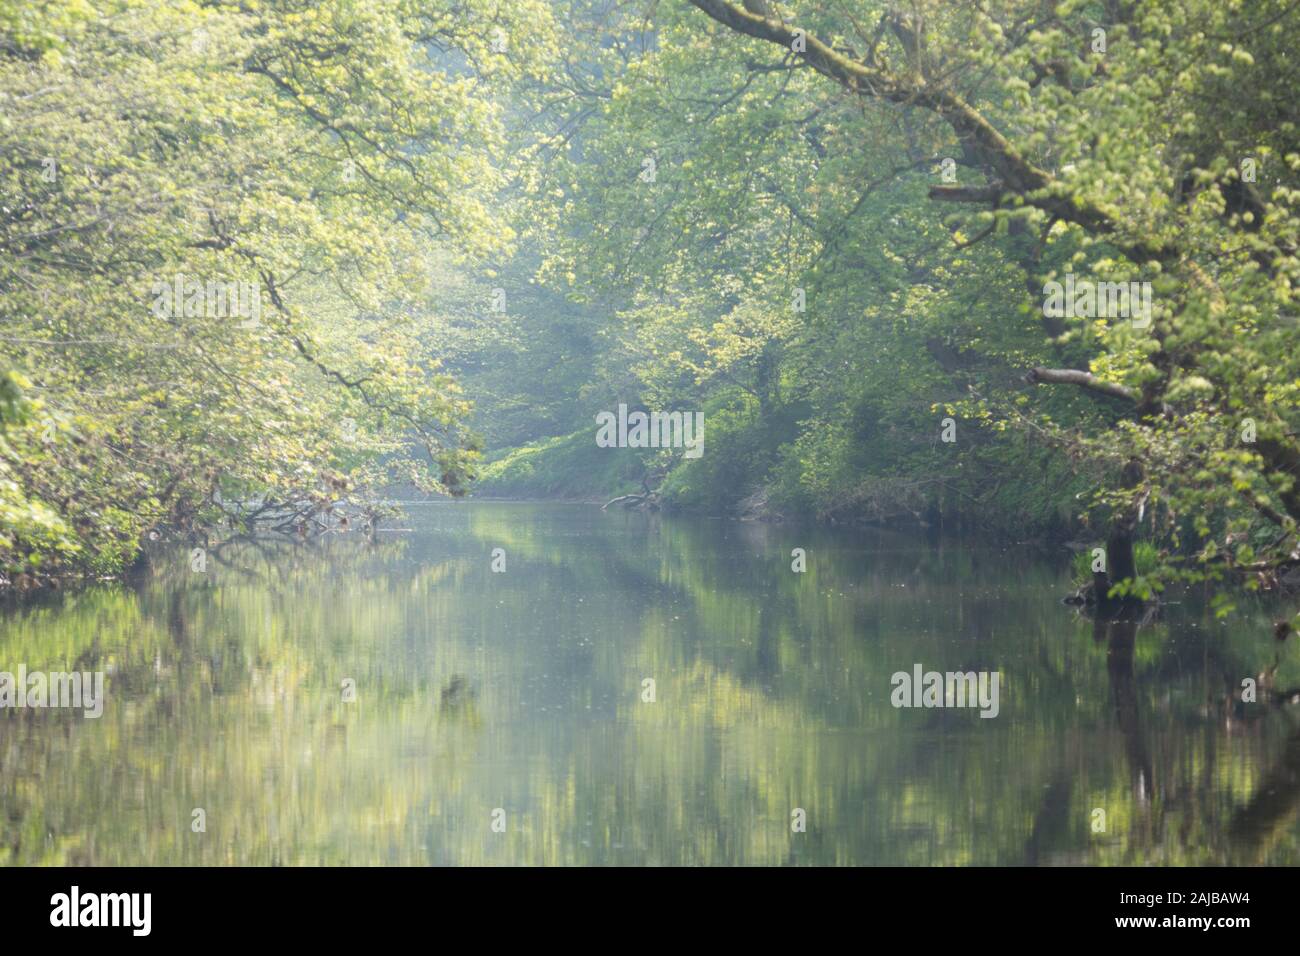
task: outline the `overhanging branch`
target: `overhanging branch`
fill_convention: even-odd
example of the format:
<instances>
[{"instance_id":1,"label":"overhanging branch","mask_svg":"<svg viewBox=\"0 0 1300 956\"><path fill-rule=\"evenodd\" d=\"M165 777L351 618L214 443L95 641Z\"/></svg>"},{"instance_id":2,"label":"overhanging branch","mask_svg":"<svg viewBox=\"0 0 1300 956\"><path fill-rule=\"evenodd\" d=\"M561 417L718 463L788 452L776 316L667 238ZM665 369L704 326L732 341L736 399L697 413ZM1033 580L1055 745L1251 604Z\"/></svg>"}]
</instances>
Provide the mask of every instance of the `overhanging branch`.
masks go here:
<instances>
[{"instance_id":1,"label":"overhanging branch","mask_svg":"<svg viewBox=\"0 0 1300 956\"><path fill-rule=\"evenodd\" d=\"M999 183L999 191L1017 194L1027 203L1097 235L1105 235L1133 262L1144 263L1152 260L1167 262L1174 258L1174 251L1163 245L1118 235L1117 215L1079 196L1067 195L1051 175L1031 162L982 114L953 91L925 78L926 59L913 60L911 74L898 74L846 55L807 31L775 17L754 13L727 0L688 0L693 5L719 23L739 33L781 46L785 51L793 51L809 65L854 94L932 111L950 126L968 152L977 157ZM938 197L974 201L957 193ZM909 31L912 27L900 20L895 26ZM903 14L885 14L897 18Z\"/></svg>"},{"instance_id":2,"label":"overhanging branch","mask_svg":"<svg viewBox=\"0 0 1300 956\"><path fill-rule=\"evenodd\" d=\"M1026 380L1032 384L1072 384L1111 397L1137 404L1141 397L1138 391L1118 383L1106 381L1086 371L1073 369L1049 369L1035 366L1026 376Z\"/></svg>"}]
</instances>

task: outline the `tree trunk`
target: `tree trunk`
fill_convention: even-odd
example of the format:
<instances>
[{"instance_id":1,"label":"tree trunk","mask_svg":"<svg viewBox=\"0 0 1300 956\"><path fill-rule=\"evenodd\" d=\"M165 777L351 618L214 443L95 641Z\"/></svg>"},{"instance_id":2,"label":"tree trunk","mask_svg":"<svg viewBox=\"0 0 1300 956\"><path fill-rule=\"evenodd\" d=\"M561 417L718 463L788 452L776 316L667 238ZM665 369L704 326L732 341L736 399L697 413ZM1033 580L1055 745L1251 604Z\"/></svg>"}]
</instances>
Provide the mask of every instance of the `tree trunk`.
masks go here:
<instances>
[{"instance_id":1,"label":"tree trunk","mask_svg":"<svg viewBox=\"0 0 1300 956\"><path fill-rule=\"evenodd\" d=\"M1105 571L1094 573L1094 591L1099 609L1114 609L1137 602L1133 597L1112 598L1109 592L1115 583L1136 577L1134 550L1134 538L1139 515L1137 506L1130 504L1112 516L1106 547ZM1121 478L1122 486L1128 490L1136 489L1142 481L1143 469L1138 461L1129 461L1123 470Z\"/></svg>"},{"instance_id":2,"label":"tree trunk","mask_svg":"<svg viewBox=\"0 0 1300 956\"><path fill-rule=\"evenodd\" d=\"M1107 571L1114 582L1136 577L1133 535L1126 522L1120 522L1113 528L1106 544Z\"/></svg>"}]
</instances>

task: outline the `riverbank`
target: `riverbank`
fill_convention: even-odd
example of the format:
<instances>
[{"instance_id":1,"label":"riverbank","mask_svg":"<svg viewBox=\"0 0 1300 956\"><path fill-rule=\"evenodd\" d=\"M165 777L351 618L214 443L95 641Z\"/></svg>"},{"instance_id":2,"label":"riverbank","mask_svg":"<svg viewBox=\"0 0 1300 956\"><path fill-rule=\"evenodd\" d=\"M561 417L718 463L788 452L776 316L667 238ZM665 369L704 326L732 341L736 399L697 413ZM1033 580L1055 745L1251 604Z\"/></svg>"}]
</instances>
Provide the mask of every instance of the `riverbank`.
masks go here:
<instances>
[{"instance_id":1,"label":"riverbank","mask_svg":"<svg viewBox=\"0 0 1300 956\"><path fill-rule=\"evenodd\" d=\"M772 464L773 455L737 454L737 446L750 447L722 435L710 438L716 445L700 460L650 458L636 449L598 448L590 429L496 452L483 466L470 495L477 500L574 501L605 505L623 497L628 505L642 497L659 510L770 522L803 521L826 525L940 529L985 535L998 542L1060 545L1088 538L1087 512L1081 505L1082 484L1059 466L1037 461L1038 468L981 473L976 453L955 460L949 475L933 469L925 474L905 470L901 461L893 470L877 466L838 478L834 484L792 481L788 469Z\"/></svg>"}]
</instances>

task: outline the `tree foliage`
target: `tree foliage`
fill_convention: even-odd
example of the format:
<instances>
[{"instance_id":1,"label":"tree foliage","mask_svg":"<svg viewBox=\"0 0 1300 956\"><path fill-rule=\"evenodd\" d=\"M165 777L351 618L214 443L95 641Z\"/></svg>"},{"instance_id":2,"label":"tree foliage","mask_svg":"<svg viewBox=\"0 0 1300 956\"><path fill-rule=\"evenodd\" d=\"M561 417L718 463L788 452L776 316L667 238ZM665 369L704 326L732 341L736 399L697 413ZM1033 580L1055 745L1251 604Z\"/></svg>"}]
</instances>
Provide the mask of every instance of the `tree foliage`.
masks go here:
<instances>
[{"instance_id":1,"label":"tree foliage","mask_svg":"<svg viewBox=\"0 0 1300 956\"><path fill-rule=\"evenodd\" d=\"M514 238L499 200L508 172L503 121L507 92L524 75L543 75L553 27L545 4L516 4L505 14L489 3L274 2L5 3L0 18L0 358L8 410L0 437L0 565L19 573L66 565L118 568L151 529L201 530L232 511L239 522L269 510L310 520L386 480L459 494L471 475L477 443L464 427L468 403L424 340L437 300L435 261L505 253ZM238 314L208 286L232 283L246 291ZM512 38L504 53L494 41L503 30Z\"/></svg>"},{"instance_id":2,"label":"tree foliage","mask_svg":"<svg viewBox=\"0 0 1300 956\"><path fill-rule=\"evenodd\" d=\"M741 432L752 459L730 501L760 490L789 510L875 516L931 510L961 512L1023 531L1095 534L1110 542L1114 584L1131 574L1132 539L1150 536L1164 549L1158 574L1119 587L1145 595L1165 577L1249 570L1266 584L1295 560L1300 445L1295 437L1297 240L1294 69L1287 51L1296 13L1286 2L1206 3L818 3L743 5L722 0L656 5L652 22L622 8L578 5L570 20L590 25L592 51L573 58L554 129L564 135L535 195L551 209L561 237L541 274L618 310L613 325L637 375L630 396L649 404L749 401L753 412L716 421ZM1049 282L1138 283L1149 283L1150 315L1049 308ZM943 417L959 423L954 444L938 441Z\"/></svg>"},{"instance_id":3,"label":"tree foliage","mask_svg":"<svg viewBox=\"0 0 1300 956\"><path fill-rule=\"evenodd\" d=\"M1283 0L1156 2L735 3L719 0L629 5L590 0L522 4L117 2L4 6L0 21L4 420L1 453L5 565L22 571L53 554L120 564L150 527L192 529L275 502L303 502L311 515L393 478L456 493L471 481L481 431L495 455L484 489L629 489L653 484L676 507L844 518L955 520L1021 536L1078 536L1107 542L1114 593L1148 594L1166 579L1245 571L1267 587L1296 563L1300 454L1296 433L1297 166L1292 7ZM706 457L646 454L637 466L594 467L581 447L596 414L619 404L706 412ZM176 275L251 281L266 300L260 324L156 314L150 290ZM1134 290L1109 308L1053 309L1052 283ZM1157 545L1155 571L1139 574L1131 560L1136 537Z\"/></svg>"}]
</instances>

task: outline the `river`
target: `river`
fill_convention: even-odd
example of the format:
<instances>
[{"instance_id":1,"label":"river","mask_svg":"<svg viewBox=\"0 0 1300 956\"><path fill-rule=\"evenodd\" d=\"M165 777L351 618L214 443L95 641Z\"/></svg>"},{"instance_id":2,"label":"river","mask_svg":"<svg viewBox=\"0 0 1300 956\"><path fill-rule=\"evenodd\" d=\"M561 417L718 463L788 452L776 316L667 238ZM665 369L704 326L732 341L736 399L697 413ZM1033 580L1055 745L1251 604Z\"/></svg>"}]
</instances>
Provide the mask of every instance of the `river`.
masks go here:
<instances>
[{"instance_id":1,"label":"river","mask_svg":"<svg viewBox=\"0 0 1300 956\"><path fill-rule=\"evenodd\" d=\"M1223 622L1195 595L1182 595L1148 623L1097 623L1060 602L1070 585L1069 557L919 535L621 513L584 505L452 502L412 505L372 542L359 533L333 534L307 545L271 540L216 547L195 564L188 549L163 550L143 580L12 600L0 608L0 670L104 672L102 717L65 707L0 711L0 862L11 864L564 864L1196 864L1300 861L1300 715L1266 698L1242 703L1241 680L1264 674L1278 687L1300 687L1296 648L1273 640L1269 607L1248 598ZM996 715L989 706L899 706L894 675L933 671L997 675Z\"/></svg>"}]
</instances>

